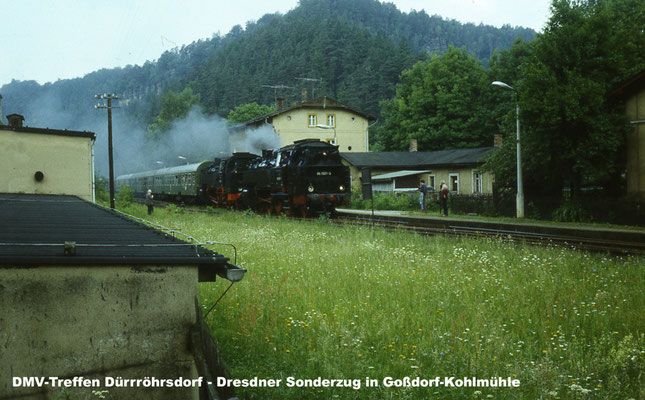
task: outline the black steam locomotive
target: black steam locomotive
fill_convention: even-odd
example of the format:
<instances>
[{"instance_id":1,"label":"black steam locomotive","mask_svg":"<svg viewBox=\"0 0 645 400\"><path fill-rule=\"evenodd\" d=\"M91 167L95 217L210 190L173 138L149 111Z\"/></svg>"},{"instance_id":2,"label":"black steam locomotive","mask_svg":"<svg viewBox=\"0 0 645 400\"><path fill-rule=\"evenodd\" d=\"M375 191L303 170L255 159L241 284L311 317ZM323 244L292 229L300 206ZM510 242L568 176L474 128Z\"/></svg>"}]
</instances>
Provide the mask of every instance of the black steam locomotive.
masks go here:
<instances>
[{"instance_id":1,"label":"black steam locomotive","mask_svg":"<svg viewBox=\"0 0 645 400\"><path fill-rule=\"evenodd\" d=\"M184 201L193 200L221 207L240 209L250 208L259 212L282 213L299 216L309 216L326 213L333 213L336 207L349 204L351 194L349 168L342 165L338 147L318 140L306 139L276 150L264 150L262 156L249 153L235 153L230 157L207 162L121 176L117 178L117 183L127 185L133 188L136 196L142 196L150 188L157 199L178 200Z\"/></svg>"}]
</instances>

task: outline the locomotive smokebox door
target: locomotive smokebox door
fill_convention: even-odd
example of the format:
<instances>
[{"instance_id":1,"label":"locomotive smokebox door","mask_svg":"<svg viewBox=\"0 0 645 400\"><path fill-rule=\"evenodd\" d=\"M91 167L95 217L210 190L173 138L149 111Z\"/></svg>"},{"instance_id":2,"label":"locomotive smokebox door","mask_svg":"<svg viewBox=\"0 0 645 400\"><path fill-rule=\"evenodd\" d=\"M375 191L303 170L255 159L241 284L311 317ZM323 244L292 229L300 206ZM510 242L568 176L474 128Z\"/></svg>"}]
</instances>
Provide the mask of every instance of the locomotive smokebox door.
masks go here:
<instances>
[{"instance_id":1,"label":"locomotive smokebox door","mask_svg":"<svg viewBox=\"0 0 645 400\"><path fill-rule=\"evenodd\" d=\"M363 168L361 169L362 189L363 200L368 200L372 199L372 192L371 173L371 169L369 168Z\"/></svg>"}]
</instances>

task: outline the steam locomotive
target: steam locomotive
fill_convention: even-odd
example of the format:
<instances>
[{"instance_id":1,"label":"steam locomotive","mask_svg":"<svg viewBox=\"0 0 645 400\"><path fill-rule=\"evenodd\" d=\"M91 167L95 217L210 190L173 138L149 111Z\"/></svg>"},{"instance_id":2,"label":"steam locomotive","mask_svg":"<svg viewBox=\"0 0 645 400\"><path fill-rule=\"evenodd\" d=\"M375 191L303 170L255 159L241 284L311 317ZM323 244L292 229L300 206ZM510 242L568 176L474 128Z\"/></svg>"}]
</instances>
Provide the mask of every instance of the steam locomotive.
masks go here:
<instances>
[{"instance_id":1,"label":"steam locomotive","mask_svg":"<svg viewBox=\"0 0 645 400\"><path fill-rule=\"evenodd\" d=\"M217 158L213 161L120 176L116 179L118 185L127 185L134 190L135 196L142 197L149 188L157 199L176 201L191 201L234 209L250 208L263 213L268 212L276 214L285 213L289 215L308 216L334 212L336 207L349 204L351 194L349 168L342 165L338 147L318 140L304 139L276 150L264 150L261 156L249 153L235 153L229 158Z\"/></svg>"}]
</instances>

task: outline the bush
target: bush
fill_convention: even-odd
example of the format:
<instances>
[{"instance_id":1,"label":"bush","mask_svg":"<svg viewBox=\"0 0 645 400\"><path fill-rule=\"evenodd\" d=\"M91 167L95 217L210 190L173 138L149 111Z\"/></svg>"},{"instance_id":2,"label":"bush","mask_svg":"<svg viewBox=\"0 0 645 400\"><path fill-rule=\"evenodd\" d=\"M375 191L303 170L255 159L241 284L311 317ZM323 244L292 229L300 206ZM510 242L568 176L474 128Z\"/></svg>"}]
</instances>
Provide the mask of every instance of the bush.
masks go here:
<instances>
[{"instance_id":1,"label":"bush","mask_svg":"<svg viewBox=\"0 0 645 400\"><path fill-rule=\"evenodd\" d=\"M119 190L116 195L115 204L117 208L124 208L129 206L133 204L134 200L134 190L126 185L120 185Z\"/></svg>"},{"instance_id":2,"label":"bush","mask_svg":"<svg viewBox=\"0 0 645 400\"><path fill-rule=\"evenodd\" d=\"M416 211L420 209L418 200L419 196L419 192L407 192L401 193L385 192L373 192L373 201L375 210L388 210L411 211ZM372 200L364 200L361 192L355 190L352 194L350 206L355 209L371 210L372 206ZM431 210L438 210L438 206L433 200L429 193L426 203L426 209Z\"/></svg>"},{"instance_id":3,"label":"bush","mask_svg":"<svg viewBox=\"0 0 645 400\"><path fill-rule=\"evenodd\" d=\"M591 222L592 218L582 205L577 203L569 202L563 204L555 210L553 212L552 217L554 221L561 222Z\"/></svg>"},{"instance_id":4,"label":"bush","mask_svg":"<svg viewBox=\"0 0 645 400\"><path fill-rule=\"evenodd\" d=\"M95 175L95 201L99 203L105 204L109 204L109 183L108 179L102 176Z\"/></svg>"}]
</instances>

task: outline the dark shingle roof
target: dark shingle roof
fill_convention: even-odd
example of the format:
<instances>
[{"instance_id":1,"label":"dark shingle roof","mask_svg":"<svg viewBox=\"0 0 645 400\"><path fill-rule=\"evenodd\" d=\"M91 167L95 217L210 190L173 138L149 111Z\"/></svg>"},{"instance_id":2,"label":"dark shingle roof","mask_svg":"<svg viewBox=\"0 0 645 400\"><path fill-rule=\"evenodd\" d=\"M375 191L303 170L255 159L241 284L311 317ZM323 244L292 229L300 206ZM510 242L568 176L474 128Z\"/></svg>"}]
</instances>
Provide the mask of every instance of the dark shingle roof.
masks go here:
<instances>
[{"instance_id":1,"label":"dark shingle roof","mask_svg":"<svg viewBox=\"0 0 645 400\"><path fill-rule=\"evenodd\" d=\"M453 166L476 165L482 164L487 156L497 149L496 147L483 147L479 148L449 150L445 150L429 152L353 152L341 153L342 157L353 166L358 167L402 168L409 169L422 168L422 169L439 167L444 166Z\"/></svg>"},{"instance_id":2,"label":"dark shingle roof","mask_svg":"<svg viewBox=\"0 0 645 400\"><path fill-rule=\"evenodd\" d=\"M126 218L114 212L73 196L14 194L0 194L0 220L2 224L0 231L0 265L20 266L41 265L83 265L87 266L110 265L199 265L200 269L211 266L215 269L227 267L228 258L199 246L194 246L160 231ZM65 255L65 242L75 242L75 255Z\"/></svg>"}]
</instances>

